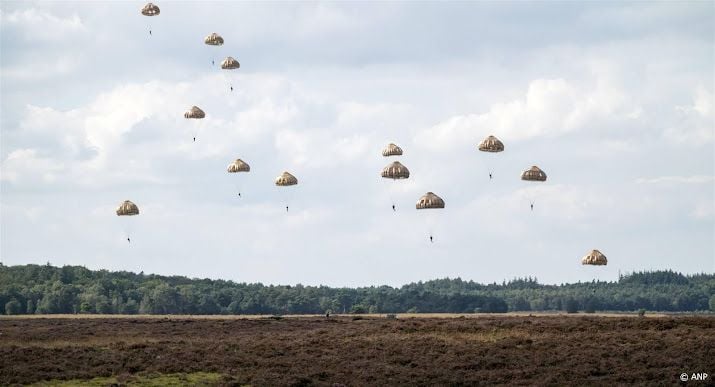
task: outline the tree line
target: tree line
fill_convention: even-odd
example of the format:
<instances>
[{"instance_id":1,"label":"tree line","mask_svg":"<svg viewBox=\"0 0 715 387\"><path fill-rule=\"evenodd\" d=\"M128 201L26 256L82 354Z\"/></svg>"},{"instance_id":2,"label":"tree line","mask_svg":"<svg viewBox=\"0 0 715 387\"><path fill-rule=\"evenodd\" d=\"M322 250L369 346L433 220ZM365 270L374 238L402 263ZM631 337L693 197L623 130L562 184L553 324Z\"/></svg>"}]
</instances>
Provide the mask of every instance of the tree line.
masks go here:
<instances>
[{"instance_id":1,"label":"tree line","mask_svg":"<svg viewBox=\"0 0 715 387\"><path fill-rule=\"evenodd\" d=\"M421 312L438 313L501 313L511 311L652 311L687 312L715 310L715 274L685 275L671 271L650 271L629 273L612 282L597 281L555 285L540 284L535 278L517 278L499 283L481 284L456 278L447 278L407 284L401 287L377 286L354 288L334 288L325 286L281 285L264 285L260 283L250 283L126 272L94 271L81 266L24 265L6 266L0 263L0 306L6 314L220 314L318 314L327 313L402 313Z\"/></svg>"}]
</instances>

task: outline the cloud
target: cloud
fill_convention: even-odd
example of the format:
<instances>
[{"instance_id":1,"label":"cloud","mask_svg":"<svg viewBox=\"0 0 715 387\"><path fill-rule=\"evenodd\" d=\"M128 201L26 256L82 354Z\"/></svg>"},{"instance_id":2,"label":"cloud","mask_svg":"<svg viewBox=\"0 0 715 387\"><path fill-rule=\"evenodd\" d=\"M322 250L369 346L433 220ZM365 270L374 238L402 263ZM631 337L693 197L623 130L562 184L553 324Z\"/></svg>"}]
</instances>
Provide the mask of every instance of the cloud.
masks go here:
<instances>
[{"instance_id":1,"label":"cloud","mask_svg":"<svg viewBox=\"0 0 715 387\"><path fill-rule=\"evenodd\" d=\"M43 9L30 8L26 9L9 12L0 11L0 20L5 28L10 28L19 30L17 37L24 40L35 40L62 41L68 39L68 35L86 33L87 29L80 17L75 13L70 16L66 17L57 16Z\"/></svg>"},{"instance_id":2,"label":"cloud","mask_svg":"<svg viewBox=\"0 0 715 387\"><path fill-rule=\"evenodd\" d=\"M638 110L623 90L600 79L594 86L579 85L562 79L537 79L530 82L524 97L510 101L493 104L487 112L454 116L418 134L417 141L423 145L435 149L443 149L462 143L476 143L488 134L493 134L506 141L518 141L540 136L557 136L582 129L600 120L611 119L615 116L623 120L638 118L633 112Z\"/></svg>"},{"instance_id":3,"label":"cloud","mask_svg":"<svg viewBox=\"0 0 715 387\"><path fill-rule=\"evenodd\" d=\"M642 177L635 180L636 183L641 184L702 184L711 183L715 181L715 176L699 175L695 175L693 176L661 176L657 177L649 178Z\"/></svg>"},{"instance_id":4,"label":"cloud","mask_svg":"<svg viewBox=\"0 0 715 387\"><path fill-rule=\"evenodd\" d=\"M50 183L58 179L65 169L65 165L50 158L41 156L35 149L18 149L11 152L2 164L2 176L0 176L0 180L7 181L15 183L20 182L40 184Z\"/></svg>"}]
</instances>

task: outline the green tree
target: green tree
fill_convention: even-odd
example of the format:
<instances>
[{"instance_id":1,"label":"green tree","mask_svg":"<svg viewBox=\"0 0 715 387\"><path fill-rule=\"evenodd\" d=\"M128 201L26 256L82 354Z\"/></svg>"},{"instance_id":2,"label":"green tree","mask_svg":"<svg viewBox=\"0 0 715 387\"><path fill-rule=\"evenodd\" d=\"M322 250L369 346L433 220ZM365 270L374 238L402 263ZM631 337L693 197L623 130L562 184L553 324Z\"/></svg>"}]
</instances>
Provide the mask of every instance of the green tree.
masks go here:
<instances>
[{"instance_id":1,"label":"green tree","mask_svg":"<svg viewBox=\"0 0 715 387\"><path fill-rule=\"evenodd\" d=\"M22 309L22 304L18 301L19 300L13 299L11 300L5 304L5 313L8 315L16 315L21 313Z\"/></svg>"}]
</instances>

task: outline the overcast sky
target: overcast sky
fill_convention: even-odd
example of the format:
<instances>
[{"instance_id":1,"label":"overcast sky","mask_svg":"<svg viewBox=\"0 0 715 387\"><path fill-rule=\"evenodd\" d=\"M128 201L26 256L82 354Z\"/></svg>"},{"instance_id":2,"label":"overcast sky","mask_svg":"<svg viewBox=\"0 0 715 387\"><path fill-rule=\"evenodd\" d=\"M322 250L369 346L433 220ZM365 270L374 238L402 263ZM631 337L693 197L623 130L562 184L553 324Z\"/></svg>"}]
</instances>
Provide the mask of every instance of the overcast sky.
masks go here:
<instances>
[{"instance_id":1,"label":"overcast sky","mask_svg":"<svg viewBox=\"0 0 715 387\"><path fill-rule=\"evenodd\" d=\"M665 269L690 273L715 271L715 151L714 138L715 6L713 2L332 2L159 2L160 16L142 17L139 2L1 2L0 261L6 264L46 263L280 284L394 285L449 276L488 282L531 275L546 283L617 279L618 272ZM380 170L390 162L380 150L391 141L402 147L411 178L395 182L380 178ZM445 210L416 211L415 202L429 190L446 201ZM490 133L504 141L506 150L498 155L479 152L475 146ZM580 258L595 247L609 257L607 267L581 266ZM534 164L549 174L546 183L521 182L519 174ZM114 209L126 198L138 204L141 215L122 220ZM286 190L275 186L273 180L285 169L297 176L300 185ZM238 157L252 166L249 174L227 174L226 166ZM231 55L242 64L238 71L224 71L210 63ZM207 112L204 120L185 120L182 114L195 104ZM207 47L202 39L215 31L226 40L222 47Z\"/></svg>"}]
</instances>

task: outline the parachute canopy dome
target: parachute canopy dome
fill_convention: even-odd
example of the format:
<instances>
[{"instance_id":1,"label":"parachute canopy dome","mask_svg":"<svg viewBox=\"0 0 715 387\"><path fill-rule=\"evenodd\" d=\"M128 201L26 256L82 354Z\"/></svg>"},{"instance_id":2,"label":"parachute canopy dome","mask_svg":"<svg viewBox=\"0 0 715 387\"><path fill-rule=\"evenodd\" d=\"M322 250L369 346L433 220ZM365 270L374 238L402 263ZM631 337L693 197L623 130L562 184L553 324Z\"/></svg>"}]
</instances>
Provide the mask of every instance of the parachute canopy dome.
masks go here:
<instances>
[{"instance_id":1,"label":"parachute canopy dome","mask_svg":"<svg viewBox=\"0 0 715 387\"><path fill-rule=\"evenodd\" d=\"M384 157L395 156L399 156L403 154L403 152L401 148L395 144L391 143L387 145L387 147L382 150L382 154Z\"/></svg>"},{"instance_id":2,"label":"parachute canopy dome","mask_svg":"<svg viewBox=\"0 0 715 387\"><path fill-rule=\"evenodd\" d=\"M523 172L521 176L521 180L532 181L546 181L547 176L540 168L536 166L532 166L531 168Z\"/></svg>"},{"instance_id":3,"label":"parachute canopy dome","mask_svg":"<svg viewBox=\"0 0 715 387\"><path fill-rule=\"evenodd\" d=\"M594 249L588 254L582 258L582 265L607 265L607 260L606 256L602 254L599 250Z\"/></svg>"},{"instance_id":4,"label":"parachute canopy dome","mask_svg":"<svg viewBox=\"0 0 715 387\"><path fill-rule=\"evenodd\" d=\"M186 112L185 111L184 117L188 119L203 119L205 116L205 112L196 106L192 106L190 110Z\"/></svg>"},{"instance_id":5,"label":"parachute canopy dome","mask_svg":"<svg viewBox=\"0 0 715 387\"><path fill-rule=\"evenodd\" d=\"M410 173L408 169L403 165L399 162L395 161L387 166L382 170L381 175L383 178L398 179L405 179L409 178Z\"/></svg>"},{"instance_id":6,"label":"parachute canopy dome","mask_svg":"<svg viewBox=\"0 0 715 387\"><path fill-rule=\"evenodd\" d=\"M227 170L230 173L245 172L249 172L250 170L250 166L246 163L240 159L236 159L234 162L228 165Z\"/></svg>"},{"instance_id":7,"label":"parachute canopy dome","mask_svg":"<svg viewBox=\"0 0 715 387\"><path fill-rule=\"evenodd\" d=\"M160 10L159 7L154 4L150 2L149 2L141 9L141 13L146 16L155 16L160 14Z\"/></svg>"},{"instance_id":8,"label":"parachute canopy dome","mask_svg":"<svg viewBox=\"0 0 715 387\"><path fill-rule=\"evenodd\" d=\"M504 144L498 139L491 135L486 138L478 145L478 150L486 152L500 152L504 151Z\"/></svg>"},{"instance_id":9,"label":"parachute canopy dome","mask_svg":"<svg viewBox=\"0 0 715 387\"><path fill-rule=\"evenodd\" d=\"M416 204L416 209L441 209L445 207L445 203L443 199L431 192L428 192L420 198Z\"/></svg>"},{"instance_id":10,"label":"parachute canopy dome","mask_svg":"<svg viewBox=\"0 0 715 387\"><path fill-rule=\"evenodd\" d=\"M231 70L240 68L240 65L238 61L232 57L229 56L221 62L221 68Z\"/></svg>"},{"instance_id":11,"label":"parachute canopy dome","mask_svg":"<svg viewBox=\"0 0 715 387\"><path fill-rule=\"evenodd\" d=\"M224 44L224 40L221 36L216 33L213 33L209 35L204 39L205 44L215 46L219 46Z\"/></svg>"},{"instance_id":12,"label":"parachute canopy dome","mask_svg":"<svg viewBox=\"0 0 715 387\"><path fill-rule=\"evenodd\" d=\"M115 213L119 216L128 216L137 215L139 214L139 210L136 204L128 200L126 200L121 204L120 204Z\"/></svg>"},{"instance_id":13,"label":"parachute canopy dome","mask_svg":"<svg viewBox=\"0 0 715 387\"><path fill-rule=\"evenodd\" d=\"M278 186L289 186L295 185L299 184L297 178L285 170L281 175L276 178L275 183Z\"/></svg>"}]
</instances>

